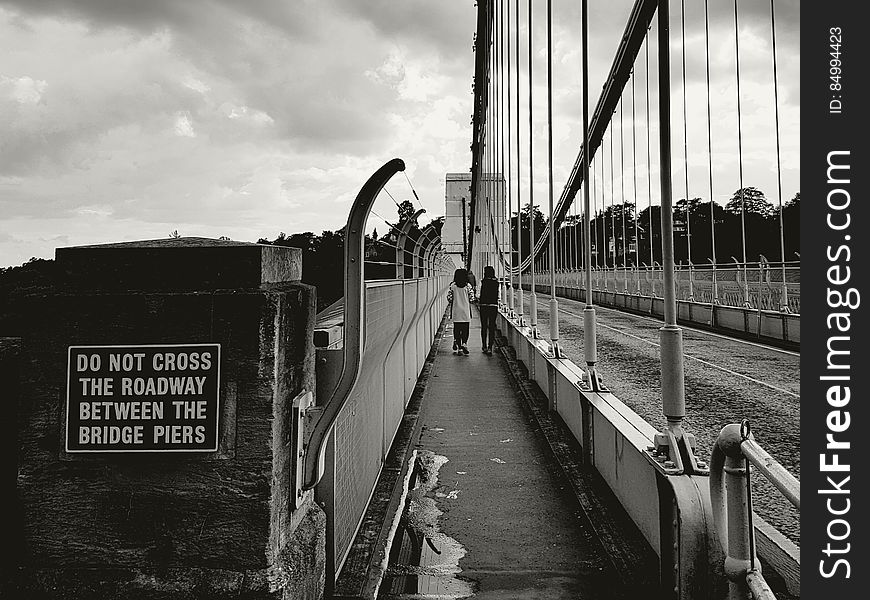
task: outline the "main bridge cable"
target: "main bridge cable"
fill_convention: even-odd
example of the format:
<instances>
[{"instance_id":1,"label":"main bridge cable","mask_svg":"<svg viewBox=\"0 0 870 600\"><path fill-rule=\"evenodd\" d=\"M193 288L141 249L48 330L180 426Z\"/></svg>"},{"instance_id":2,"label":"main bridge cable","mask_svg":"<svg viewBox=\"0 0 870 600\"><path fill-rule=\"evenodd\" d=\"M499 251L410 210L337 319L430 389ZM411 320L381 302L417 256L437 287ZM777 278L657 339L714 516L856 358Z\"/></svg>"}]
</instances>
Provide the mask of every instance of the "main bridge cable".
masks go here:
<instances>
[{"instance_id":1,"label":"main bridge cable","mask_svg":"<svg viewBox=\"0 0 870 600\"><path fill-rule=\"evenodd\" d=\"M591 160L600 145L605 131L614 112L616 105L627 82L634 63L656 10L659 0L636 0L601 95L596 106L589 128L588 152ZM562 221L574 197L579 190L583 180L582 157L587 148L581 147L564 189L554 210L555 214L554 224L558 226ZM540 253L547 242L545 230L527 259L521 263L521 270L529 268L533 258Z\"/></svg>"},{"instance_id":2,"label":"main bridge cable","mask_svg":"<svg viewBox=\"0 0 870 600\"><path fill-rule=\"evenodd\" d=\"M303 462L302 486L304 490L312 490L324 476L325 464L326 440L333 426L358 378L365 336L365 292L363 263L365 254L365 224L376 198L387 182L396 173L405 169L405 164L401 159L395 158L380 167L365 183L356 197L349 213L345 229L344 260L345 267L343 319L344 323L344 338L339 379L305 443Z\"/></svg>"}]
</instances>

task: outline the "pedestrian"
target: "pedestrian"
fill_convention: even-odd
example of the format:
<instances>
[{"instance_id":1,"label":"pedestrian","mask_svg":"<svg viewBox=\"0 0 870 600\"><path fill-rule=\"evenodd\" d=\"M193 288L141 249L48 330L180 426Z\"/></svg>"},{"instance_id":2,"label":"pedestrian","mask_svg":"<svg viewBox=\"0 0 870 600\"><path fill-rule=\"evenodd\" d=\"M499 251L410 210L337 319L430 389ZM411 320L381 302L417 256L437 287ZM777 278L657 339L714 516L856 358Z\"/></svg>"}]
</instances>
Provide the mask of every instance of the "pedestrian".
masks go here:
<instances>
[{"instance_id":1,"label":"pedestrian","mask_svg":"<svg viewBox=\"0 0 870 600\"><path fill-rule=\"evenodd\" d=\"M495 270L491 265L487 265L484 269L484 276L481 282L480 294L478 300L481 323L481 329L482 351L486 354L491 355L494 342L496 327L496 318L498 310L499 294L499 284L495 274Z\"/></svg>"},{"instance_id":2,"label":"pedestrian","mask_svg":"<svg viewBox=\"0 0 870 600\"><path fill-rule=\"evenodd\" d=\"M469 354L467 346L471 316L471 304L474 298L474 292L468 281L468 271L460 268L455 270L454 279L450 286L448 293L449 315L453 322L454 337L453 348L454 354Z\"/></svg>"}]
</instances>

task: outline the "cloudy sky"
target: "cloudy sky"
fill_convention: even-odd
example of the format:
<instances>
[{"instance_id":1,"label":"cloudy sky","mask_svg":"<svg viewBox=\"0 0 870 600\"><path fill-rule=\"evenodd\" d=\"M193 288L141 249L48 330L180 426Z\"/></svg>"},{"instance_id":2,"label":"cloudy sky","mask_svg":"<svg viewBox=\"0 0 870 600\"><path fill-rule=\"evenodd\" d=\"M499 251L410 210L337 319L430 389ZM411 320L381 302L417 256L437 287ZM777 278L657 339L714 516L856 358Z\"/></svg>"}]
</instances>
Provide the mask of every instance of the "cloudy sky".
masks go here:
<instances>
[{"instance_id":1,"label":"cloudy sky","mask_svg":"<svg viewBox=\"0 0 870 600\"><path fill-rule=\"evenodd\" d=\"M165 237L175 230L186 236L228 237L245 242L286 233L335 229L343 225L351 201L368 175L390 158L401 157L429 218L444 214L444 173L468 171L470 165L473 53L476 7L472 0L39 0L0 0L0 266L20 264L33 256L52 258L55 247ZM746 163L745 182L774 197L772 109L769 2L741 0L741 70ZM579 51L577 2L554 0L555 176L557 195L577 154L579 134ZM735 116L733 14L726 6L711 13L711 72L719 188L713 196L723 202L734 189ZM799 49L797 0L776 0L780 111L786 200L798 190ZM699 100L704 91L703 14L694 0L687 9L687 72L691 179L701 179L701 140L706 140L706 103ZM590 2L593 106L631 8L629 0ZM535 154L544 157L545 74L544 2L535 2ZM397 200L411 199L409 183L400 175L386 187ZM375 209L387 219L395 215L395 205L386 197ZM537 165L534 183L537 196L546 179L543 162ZM372 218L368 226L387 227Z\"/></svg>"}]
</instances>

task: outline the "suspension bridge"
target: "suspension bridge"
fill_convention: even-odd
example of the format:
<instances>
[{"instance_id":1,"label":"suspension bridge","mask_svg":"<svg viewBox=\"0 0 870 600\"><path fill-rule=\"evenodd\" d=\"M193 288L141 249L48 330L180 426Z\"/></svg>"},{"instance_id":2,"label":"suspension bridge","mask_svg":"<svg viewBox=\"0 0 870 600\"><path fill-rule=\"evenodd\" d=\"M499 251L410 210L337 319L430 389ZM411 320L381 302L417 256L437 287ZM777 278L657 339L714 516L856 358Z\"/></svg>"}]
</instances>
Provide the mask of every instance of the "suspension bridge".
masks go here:
<instances>
[{"instance_id":1,"label":"suspension bridge","mask_svg":"<svg viewBox=\"0 0 870 600\"><path fill-rule=\"evenodd\" d=\"M426 211L410 179L409 211L386 188L406 167L403 159L388 160L361 186L344 227L344 297L318 312L315 290L302 283L301 252L292 248L188 238L57 249L58 289L27 300L28 336L1 339L0 374L18 407L6 438L19 440L5 482L16 511L3 590L34 597L385 598L785 598L800 597L800 491L799 430L800 266L784 200L777 45L779 2L734 1L726 32L733 40L734 125L727 140L714 118L709 5L638 0L633 4L599 96L590 91L587 2L581 2L578 90L576 158L558 188L553 161L555 79L551 5L528 1L478 0L470 171L446 174L444 225L419 223ZM495 355L481 352L476 308L467 355L454 353L446 293L457 268L469 269L481 279L486 266L494 267L500 292ZM760 101L773 117L764 155L749 145L740 68L746 61L771 68L770 98ZM773 176L776 204L761 204L743 175L762 161ZM723 209L716 162L733 146L737 192ZM168 395L167 363L189 374L189 398ZM766 43L740 46L746 10L753 15L752 41L765 31ZM392 223L372 208L388 198L402 217ZM135 398L115 398L125 378L142 382ZM388 226L387 235L367 236L372 214ZM546 85L534 83L541 55L546 59ZM542 141L548 168L538 168Z\"/></svg>"}]
</instances>

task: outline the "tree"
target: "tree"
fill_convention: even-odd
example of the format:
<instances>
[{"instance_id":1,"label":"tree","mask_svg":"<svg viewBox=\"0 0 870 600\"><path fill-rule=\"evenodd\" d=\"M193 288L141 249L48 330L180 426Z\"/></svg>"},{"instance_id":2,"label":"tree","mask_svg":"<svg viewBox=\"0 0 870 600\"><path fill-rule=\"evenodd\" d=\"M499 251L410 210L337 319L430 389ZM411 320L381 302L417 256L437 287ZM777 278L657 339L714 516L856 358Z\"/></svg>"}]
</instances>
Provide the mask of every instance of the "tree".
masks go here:
<instances>
[{"instance_id":1,"label":"tree","mask_svg":"<svg viewBox=\"0 0 870 600\"><path fill-rule=\"evenodd\" d=\"M511 219L511 237L513 248L521 248L521 253L520 260L524 260L529 256L530 250L529 245L530 225L532 221L530 218L530 207L524 206L520 212L519 221L519 229L521 241L517 239L517 216L515 212ZM546 223L543 215L538 206L539 205L535 205L533 214L535 234L535 244L541 238Z\"/></svg>"},{"instance_id":2,"label":"tree","mask_svg":"<svg viewBox=\"0 0 870 600\"><path fill-rule=\"evenodd\" d=\"M397 209L399 220L399 226L412 218L416 211L413 203L408 200L405 200L398 204Z\"/></svg>"},{"instance_id":3,"label":"tree","mask_svg":"<svg viewBox=\"0 0 870 600\"><path fill-rule=\"evenodd\" d=\"M439 216L441 217L433 218L423 229L427 227L432 226L435 228L435 232L440 236L443 226L445 222L445 216Z\"/></svg>"},{"instance_id":4,"label":"tree","mask_svg":"<svg viewBox=\"0 0 870 600\"><path fill-rule=\"evenodd\" d=\"M797 192L794 197L784 204L782 217L783 225L783 234L785 250L785 260L789 261L797 259L796 253L800 253L800 192Z\"/></svg>"},{"instance_id":5,"label":"tree","mask_svg":"<svg viewBox=\"0 0 870 600\"><path fill-rule=\"evenodd\" d=\"M775 207L767 200L762 192L754 187L745 187L735 191L725 208L727 212L738 215L741 214L741 210L746 214L753 214L765 218L772 216L776 211Z\"/></svg>"}]
</instances>

